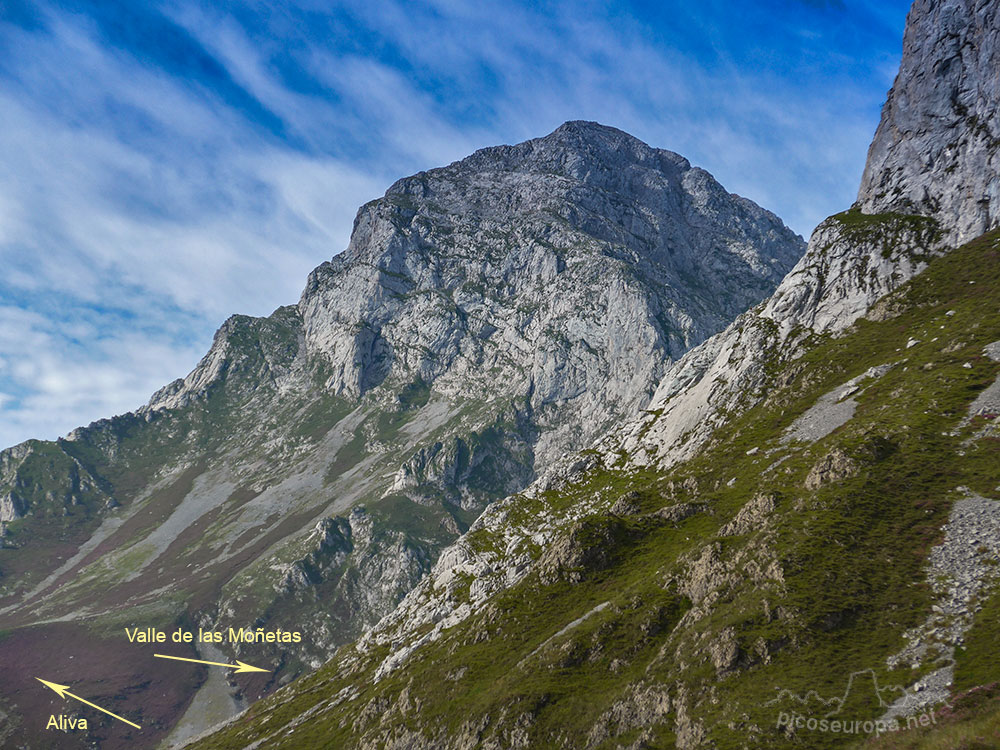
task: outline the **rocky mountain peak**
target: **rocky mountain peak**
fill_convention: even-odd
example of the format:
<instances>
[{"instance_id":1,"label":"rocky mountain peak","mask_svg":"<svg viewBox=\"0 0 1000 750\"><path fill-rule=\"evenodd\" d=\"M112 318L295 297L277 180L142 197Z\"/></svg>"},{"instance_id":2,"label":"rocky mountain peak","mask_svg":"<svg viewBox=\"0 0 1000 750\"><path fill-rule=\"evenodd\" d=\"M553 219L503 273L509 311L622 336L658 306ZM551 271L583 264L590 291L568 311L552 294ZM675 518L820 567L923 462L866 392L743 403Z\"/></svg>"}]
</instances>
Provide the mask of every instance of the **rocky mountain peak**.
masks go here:
<instances>
[{"instance_id":1,"label":"rocky mountain peak","mask_svg":"<svg viewBox=\"0 0 1000 750\"><path fill-rule=\"evenodd\" d=\"M884 105L881 121L871 146L857 202L865 213L916 213L937 218L952 244L962 243L1000 224L1000 86L1000 10L994 0L915 0L908 17L900 71Z\"/></svg>"},{"instance_id":2,"label":"rocky mountain peak","mask_svg":"<svg viewBox=\"0 0 1000 750\"><path fill-rule=\"evenodd\" d=\"M624 168L639 168L653 169L676 177L692 168L687 159L675 153L651 147L637 138L618 129L589 121L568 121L548 135L515 145L483 148L452 166L473 170L548 173L610 189L614 188L614 175Z\"/></svg>"},{"instance_id":3,"label":"rocky mountain peak","mask_svg":"<svg viewBox=\"0 0 1000 750\"><path fill-rule=\"evenodd\" d=\"M651 147L618 130L593 123L569 122L545 137L514 145L483 149L456 163L399 180L381 198L361 207L346 253L314 271L300 303L307 347L328 360L333 374L328 383L333 392L359 394L388 379L440 382L449 392L475 393L477 374L494 367L510 371L507 382L532 395L534 408L591 392L586 383L608 366L619 374L613 391L600 396L636 406L648 396L665 360L674 358L768 294L802 253L804 243L773 214L723 189L706 171L693 168L683 157ZM593 282L600 277L601 292L595 296Z\"/></svg>"}]
</instances>

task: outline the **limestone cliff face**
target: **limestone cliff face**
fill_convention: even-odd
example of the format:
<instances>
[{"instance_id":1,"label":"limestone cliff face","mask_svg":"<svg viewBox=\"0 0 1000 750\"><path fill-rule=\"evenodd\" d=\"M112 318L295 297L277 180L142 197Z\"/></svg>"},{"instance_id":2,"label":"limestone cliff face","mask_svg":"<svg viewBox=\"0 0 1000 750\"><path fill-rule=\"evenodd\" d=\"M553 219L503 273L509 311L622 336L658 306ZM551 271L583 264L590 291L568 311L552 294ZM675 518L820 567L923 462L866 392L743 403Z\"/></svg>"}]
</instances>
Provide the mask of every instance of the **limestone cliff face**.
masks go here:
<instances>
[{"instance_id":1,"label":"limestone cliff face","mask_svg":"<svg viewBox=\"0 0 1000 750\"><path fill-rule=\"evenodd\" d=\"M1000 10L992 0L916 0L908 17L900 70L883 110L882 118L870 149L857 201L867 213L895 212L920 214L937 217L952 243L964 242L1000 224Z\"/></svg>"},{"instance_id":2,"label":"limestone cliff face","mask_svg":"<svg viewBox=\"0 0 1000 750\"><path fill-rule=\"evenodd\" d=\"M708 174L677 154L653 148L616 129L585 122L569 122L545 137L517 145L484 149L452 165L400 180L380 199L360 208L348 250L312 272L298 306L301 345L293 361L267 361L267 374L291 388L322 370L324 392L352 400L386 387L420 384L447 398L487 403L513 398L519 406L512 416L533 452L532 470L596 438L619 417L643 408L671 362L769 294L802 253L805 245L776 216L725 190ZM153 397L149 410L177 405L206 390L226 372L232 348L228 329L222 330L211 353L188 378ZM441 467L437 475L455 478L455 465Z\"/></svg>"},{"instance_id":3,"label":"limestone cliff face","mask_svg":"<svg viewBox=\"0 0 1000 750\"><path fill-rule=\"evenodd\" d=\"M670 362L768 294L803 251L798 239L773 215L723 189L710 175L673 153L652 148L618 130L584 122L570 122L544 138L517 145L485 149L457 163L396 182L383 198L360 209L348 251L314 271L300 303L307 348L329 364L328 390L355 397L387 381L420 381L449 396L488 401L509 393L525 399L540 434L536 466L597 435L616 416L642 408Z\"/></svg>"}]
</instances>

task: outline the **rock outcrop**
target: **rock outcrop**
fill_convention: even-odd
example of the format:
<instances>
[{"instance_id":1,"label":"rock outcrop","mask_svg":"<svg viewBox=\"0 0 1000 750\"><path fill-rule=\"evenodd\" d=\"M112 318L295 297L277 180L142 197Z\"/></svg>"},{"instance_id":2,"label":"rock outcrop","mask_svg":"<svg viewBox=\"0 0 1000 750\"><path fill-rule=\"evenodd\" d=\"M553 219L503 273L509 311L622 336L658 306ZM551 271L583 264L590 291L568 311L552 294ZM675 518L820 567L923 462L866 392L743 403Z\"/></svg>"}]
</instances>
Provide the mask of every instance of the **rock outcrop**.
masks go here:
<instances>
[{"instance_id":1,"label":"rock outcrop","mask_svg":"<svg viewBox=\"0 0 1000 750\"><path fill-rule=\"evenodd\" d=\"M951 244L959 244L1000 225L1000 79L1000 13L993 0L916 0L907 20L900 71L883 109L882 118L871 146L857 201L866 213L893 212L933 216L940 222Z\"/></svg>"},{"instance_id":2,"label":"rock outcrop","mask_svg":"<svg viewBox=\"0 0 1000 750\"><path fill-rule=\"evenodd\" d=\"M740 316L730 327L684 355L667 373L646 410L648 414L600 443L609 455L623 449L635 463L668 465L695 455L717 428L733 415L759 402L766 394L775 374L796 357L813 334L834 334L844 331L882 298L924 269L928 260L944 249L936 222L930 218L896 215L868 216L852 210L825 220L812 235L807 252L767 302Z\"/></svg>"}]
</instances>

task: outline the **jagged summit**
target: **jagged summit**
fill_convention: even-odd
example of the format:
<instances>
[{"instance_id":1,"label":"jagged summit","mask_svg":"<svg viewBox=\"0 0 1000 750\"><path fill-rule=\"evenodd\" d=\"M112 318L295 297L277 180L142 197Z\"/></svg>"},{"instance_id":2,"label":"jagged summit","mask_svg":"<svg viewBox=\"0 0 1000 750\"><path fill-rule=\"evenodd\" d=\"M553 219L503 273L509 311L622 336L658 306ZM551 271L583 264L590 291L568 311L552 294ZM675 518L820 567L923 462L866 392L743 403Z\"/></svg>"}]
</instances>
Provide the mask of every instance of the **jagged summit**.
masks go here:
<instances>
[{"instance_id":1,"label":"jagged summit","mask_svg":"<svg viewBox=\"0 0 1000 750\"><path fill-rule=\"evenodd\" d=\"M953 243L961 243L1000 225L1000 118L1000 8L994 0L916 0L908 16L900 70L883 109L881 121L870 148L857 202L866 213L900 212L935 216Z\"/></svg>"},{"instance_id":2,"label":"jagged summit","mask_svg":"<svg viewBox=\"0 0 1000 750\"><path fill-rule=\"evenodd\" d=\"M478 170L494 170L551 173L586 182L600 183L611 189L615 172L624 165L637 166L678 174L691 168L689 161L676 153L651 147L637 138L619 129L593 121L567 121L548 135L511 146L498 146L481 149L450 166Z\"/></svg>"},{"instance_id":3,"label":"jagged summit","mask_svg":"<svg viewBox=\"0 0 1000 750\"><path fill-rule=\"evenodd\" d=\"M802 241L772 214L727 192L707 173L678 156L652 148L621 131L596 124L569 122L544 138L479 151L464 160L400 180L383 197L360 208L347 252L313 272L300 303L307 347L330 362L329 389L336 393L361 394L378 384L417 376L449 393L482 398L493 392L500 371L508 387L529 396L532 411L575 402L577 414L559 430L590 435L618 409L641 407L667 362L721 328L735 315L766 296L802 253ZM565 446L561 440L543 453L549 459Z\"/></svg>"},{"instance_id":4,"label":"jagged summit","mask_svg":"<svg viewBox=\"0 0 1000 750\"><path fill-rule=\"evenodd\" d=\"M501 181L490 193L491 198L501 191L509 191L517 174L526 179L533 176L535 188L543 185L549 194L526 196L537 200L558 196L571 200L577 199L580 189L614 195L611 200L622 203L637 196L650 211L673 215L673 219L697 219L696 214L710 212L717 218L724 211L737 211L742 230L751 221L761 221L778 231L779 239L760 248L759 255L776 265L787 260L790 254L782 245L789 234L777 216L748 200L724 190L707 171L691 165L687 159L671 151L652 147L635 137L616 128L589 121L568 121L548 135L513 145L487 147L449 165L400 179L388 189L384 200L396 196L407 196L414 199L430 199L455 186L484 188L480 180ZM484 198L471 204L477 211L508 215L514 211L545 211L545 203L534 206L509 200L489 201ZM706 222L701 221L698 228L713 229Z\"/></svg>"}]
</instances>

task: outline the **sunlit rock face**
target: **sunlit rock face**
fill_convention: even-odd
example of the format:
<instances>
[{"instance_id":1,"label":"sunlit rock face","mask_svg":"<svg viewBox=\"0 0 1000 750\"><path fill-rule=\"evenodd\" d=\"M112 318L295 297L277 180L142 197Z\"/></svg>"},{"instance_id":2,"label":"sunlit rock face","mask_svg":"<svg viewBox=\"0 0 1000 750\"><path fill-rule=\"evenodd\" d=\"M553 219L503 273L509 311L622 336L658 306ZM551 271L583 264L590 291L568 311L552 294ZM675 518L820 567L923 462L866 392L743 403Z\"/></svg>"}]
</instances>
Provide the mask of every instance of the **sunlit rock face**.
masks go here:
<instances>
[{"instance_id":1,"label":"sunlit rock face","mask_svg":"<svg viewBox=\"0 0 1000 750\"><path fill-rule=\"evenodd\" d=\"M901 212L937 217L952 244L964 242L1000 225L1000 78L1000 14L995 3L984 0L916 0L908 17L900 72L884 106L882 118L870 150L858 198L859 206L867 213Z\"/></svg>"}]
</instances>

